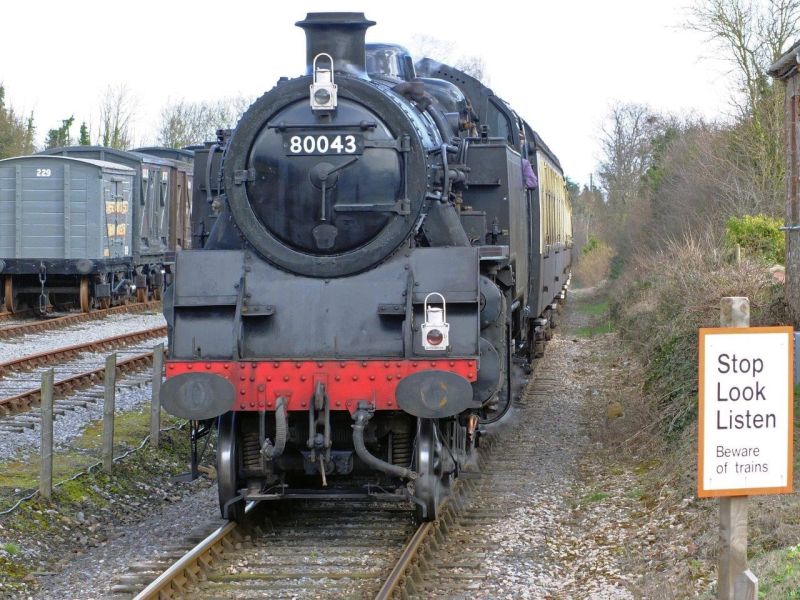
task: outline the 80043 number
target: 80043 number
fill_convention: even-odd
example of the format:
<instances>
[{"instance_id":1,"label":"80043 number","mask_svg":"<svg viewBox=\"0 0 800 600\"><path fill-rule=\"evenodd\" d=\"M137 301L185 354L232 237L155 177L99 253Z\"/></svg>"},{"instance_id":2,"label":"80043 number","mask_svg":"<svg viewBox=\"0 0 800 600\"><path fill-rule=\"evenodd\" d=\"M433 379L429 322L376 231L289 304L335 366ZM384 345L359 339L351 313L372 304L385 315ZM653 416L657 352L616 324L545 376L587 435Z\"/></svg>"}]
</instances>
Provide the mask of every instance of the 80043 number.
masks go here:
<instances>
[{"instance_id":1,"label":"80043 number","mask_svg":"<svg viewBox=\"0 0 800 600\"><path fill-rule=\"evenodd\" d=\"M363 136L356 134L348 134L346 135L297 135L285 136L284 145L289 155L319 155L342 154L363 154Z\"/></svg>"}]
</instances>

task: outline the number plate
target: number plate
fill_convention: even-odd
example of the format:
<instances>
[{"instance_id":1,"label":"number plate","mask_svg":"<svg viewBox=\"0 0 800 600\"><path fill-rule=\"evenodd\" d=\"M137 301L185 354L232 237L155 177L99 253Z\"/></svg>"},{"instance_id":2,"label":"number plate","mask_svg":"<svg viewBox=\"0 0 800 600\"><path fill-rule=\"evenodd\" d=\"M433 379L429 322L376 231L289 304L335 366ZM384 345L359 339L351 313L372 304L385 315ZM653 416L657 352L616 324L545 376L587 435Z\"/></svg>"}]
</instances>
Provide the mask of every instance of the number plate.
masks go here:
<instances>
[{"instance_id":1,"label":"number plate","mask_svg":"<svg viewBox=\"0 0 800 600\"><path fill-rule=\"evenodd\" d=\"M364 148L364 140L362 134L334 134L310 135L286 134L284 138L284 146L287 155L292 156L323 155L352 155L363 154Z\"/></svg>"}]
</instances>

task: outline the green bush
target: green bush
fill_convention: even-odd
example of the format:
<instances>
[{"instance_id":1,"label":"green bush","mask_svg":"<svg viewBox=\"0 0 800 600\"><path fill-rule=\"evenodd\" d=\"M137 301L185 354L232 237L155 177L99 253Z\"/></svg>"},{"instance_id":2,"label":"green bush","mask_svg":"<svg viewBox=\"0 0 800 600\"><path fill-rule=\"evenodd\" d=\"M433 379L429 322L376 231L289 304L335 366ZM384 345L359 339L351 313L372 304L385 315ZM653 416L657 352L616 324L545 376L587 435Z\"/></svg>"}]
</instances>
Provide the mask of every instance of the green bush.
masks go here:
<instances>
[{"instance_id":1,"label":"green bush","mask_svg":"<svg viewBox=\"0 0 800 600\"><path fill-rule=\"evenodd\" d=\"M624 272L625 260L623 256L617 253L611 260L609 278L615 280L622 276L623 272Z\"/></svg>"},{"instance_id":2,"label":"green bush","mask_svg":"<svg viewBox=\"0 0 800 600\"><path fill-rule=\"evenodd\" d=\"M782 220L761 214L756 216L748 215L740 217L731 217L727 222L725 228L725 241L730 247L734 247L738 244L745 251L752 256L762 258L770 263L784 263L785 235L780 229L783 224Z\"/></svg>"},{"instance_id":3,"label":"green bush","mask_svg":"<svg viewBox=\"0 0 800 600\"><path fill-rule=\"evenodd\" d=\"M724 259L724 252L707 241L687 238L669 242L658 252L643 252L626 258L625 272L614 284L611 311L617 329L638 355L643 365L643 390L649 405L659 420L659 428L668 439L675 440L694 424L697 412L698 328L719 326L720 298L728 296L744 296L750 299L751 326L790 324L783 296L783 286L775 285L769 272L760 261L746 255L740 264L735 265Z\"/></svg>"},{"instance_id":4,"label":"green bush","mask_svg":"<svg viewBox=\"0 0 800 600\"><path fill-rule=\"evenodd\" d=\"M582 246L581 251L583 255L586 255L597 249L601 242L594 236L590 235L586 243Z\"/></svg>"}]
</instances>

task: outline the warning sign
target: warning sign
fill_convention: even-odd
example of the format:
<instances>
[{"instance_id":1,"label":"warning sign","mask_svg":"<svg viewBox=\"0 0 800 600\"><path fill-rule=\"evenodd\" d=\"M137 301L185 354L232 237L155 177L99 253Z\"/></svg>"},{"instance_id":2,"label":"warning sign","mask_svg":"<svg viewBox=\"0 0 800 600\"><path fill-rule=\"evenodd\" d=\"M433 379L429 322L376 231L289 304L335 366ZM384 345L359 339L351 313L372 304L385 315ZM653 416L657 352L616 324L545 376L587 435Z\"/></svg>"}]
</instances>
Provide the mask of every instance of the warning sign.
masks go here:
<instances>
[{"instance_id":1,"label":"warning sign","mask_svg":"<svg viewBox=\"0 0 800 600\"><path fill-rule=\"evenodd\" d=\"M791 327L766 327L762 328L737 328L701 329L699 341L699 383L698 496L703 497L788 493L792 492L793 420L793 336Z\"/></svg>"}]
</instances>

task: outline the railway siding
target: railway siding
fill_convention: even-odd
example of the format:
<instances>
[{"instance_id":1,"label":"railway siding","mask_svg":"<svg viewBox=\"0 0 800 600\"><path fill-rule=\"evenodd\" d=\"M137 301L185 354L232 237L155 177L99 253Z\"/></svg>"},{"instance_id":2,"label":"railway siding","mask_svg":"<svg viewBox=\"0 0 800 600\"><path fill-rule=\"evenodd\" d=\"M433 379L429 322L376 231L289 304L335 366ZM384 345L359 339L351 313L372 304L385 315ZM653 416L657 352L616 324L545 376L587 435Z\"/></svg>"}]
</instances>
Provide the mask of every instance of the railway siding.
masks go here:
<instances>
[{"instance_id":1,"label":"railway siding","mask_svg":"<svg viewBox=\"0 0 800 600\"><path fill-rule=\"evenodd\" d=\"M47 368L53 368L55 373L55 434L57 444L64 444L81 433L88 423L102 416L104 368L103 356L113 351L117 353L119 410L131 410L150 398L146 387L151 383L152 345L166 340L166 329L160 316L136 316L132 321L126 322L130 317L118 316L94 326L88 331L72 331L72 326L57 333L40 334L47 339L37 339L31 345L37 352L0 363L0 460L13 459L19 451L37 450L40 442L39 426L41 419L38 407L41 396L41 372ZM141 325L132 331L98 338L101 334L129 330L137 321L146 325L156 323L155 327L141 329ZM10 343L0 343L0 356L11 354ZM29 343L24 342L14 345L20 349L29 348ZM80 342L57 348L58 343L76 341Z\"/></svg>"},{"instance_id":2,"label":"railway siding","mask_svg":"<svg viewBox=\"0 0 800 600\"><path fill-rule=\"evenodd\" d=\"M35 318L24 322L16 322L9 326L0 327L0 339L8 339L25 335L58 329L74 324L88 322L116 315L130 313L140 313L159 310L161 305L161 301L148 301L150 302L128 304L101 310L96 310L86 313L75 313L48 319Z\"/></svg>"},{"instance_id":3,"label":"railway siding","mask_svg":"<svg viewBox=\"0 0 800 600\"><path fill-rule=\"evenodd\" d=\"M85 352L101 352L111 350L132 343L140 342L154 338L166 336L167 331L165 325L136 332L123 334L64 347L14 359L0 364L0 379L12 372L30 370L37 367L54 364L76 357Z\"/></svg>"}]
</instances>

